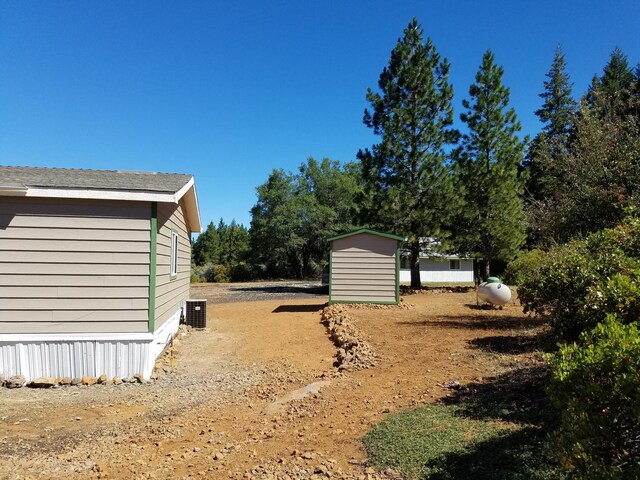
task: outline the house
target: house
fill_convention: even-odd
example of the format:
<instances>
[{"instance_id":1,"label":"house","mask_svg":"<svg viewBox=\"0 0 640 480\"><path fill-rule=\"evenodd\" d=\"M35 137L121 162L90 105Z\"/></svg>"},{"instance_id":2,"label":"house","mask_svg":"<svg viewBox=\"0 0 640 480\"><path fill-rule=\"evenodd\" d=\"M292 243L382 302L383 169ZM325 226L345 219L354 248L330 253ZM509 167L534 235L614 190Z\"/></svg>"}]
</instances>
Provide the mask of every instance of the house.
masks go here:
<instances>
[{"instance_id":1,"label":"house","mask_svg":"<svg viewBox=\"0 0 640 480\"><path fill-rule=\"evenodd\" d=\"M0 374L7 376L22 374L28 380L43 376L57 377L106 376L130 377L138 373L149 378L156 359L177 330L184 305L189 293L191 244L190 233L202 231L194 180L191 175L142 172L0 166Z\"/></svg>"},{"instance_id":2,"label":"house","mask_svg":"<svg viewBox=\"0 0 640 480\"><path fill-rule=\"evenodd\" d=\"M404 237L365 229L360 229L355 231L328 239L331 245L330 254L329 289L329 303L367 303L396 304L400 301L399 290L399 246Z\"/></svg>"},{"instance_id":3,"label":"house","mask_svg":"<svg viewBox=\"0 0 640 480\"><path fill-rule=\"evenodd\" d=\"M462 257L457 255L451 255L431 253L422 253L420 256L420 277L422 283L474 283L474 259ZM401 259L401 265L399 274L401 283L411 283L411 273L408 255L403 255Z\"/></svg>"}]
</instances>

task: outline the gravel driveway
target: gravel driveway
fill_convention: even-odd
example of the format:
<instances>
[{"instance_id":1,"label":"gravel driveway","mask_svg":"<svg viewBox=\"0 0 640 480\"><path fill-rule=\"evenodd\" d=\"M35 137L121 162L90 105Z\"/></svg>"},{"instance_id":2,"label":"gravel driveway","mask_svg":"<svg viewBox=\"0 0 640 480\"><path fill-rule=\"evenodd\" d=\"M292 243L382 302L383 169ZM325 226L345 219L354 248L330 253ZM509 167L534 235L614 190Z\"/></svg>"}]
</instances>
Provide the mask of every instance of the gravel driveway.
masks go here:
<instances>
[{"instance_id":1,"label":"gravel driveway","mask_svg":"<svg viewBox=\"0 0 640 480\"><path fill-rule=\"evenodd\" d=\"M218 284L214 283L192 284L190 290L190 297L194 299L205 299L210 303L229 303L268 300L312 299L316 298L322 301L328 301L328 292L327 287L323 287L319 281L275 281L271 282L255 282Z\"/></svg>"}]
</instances>

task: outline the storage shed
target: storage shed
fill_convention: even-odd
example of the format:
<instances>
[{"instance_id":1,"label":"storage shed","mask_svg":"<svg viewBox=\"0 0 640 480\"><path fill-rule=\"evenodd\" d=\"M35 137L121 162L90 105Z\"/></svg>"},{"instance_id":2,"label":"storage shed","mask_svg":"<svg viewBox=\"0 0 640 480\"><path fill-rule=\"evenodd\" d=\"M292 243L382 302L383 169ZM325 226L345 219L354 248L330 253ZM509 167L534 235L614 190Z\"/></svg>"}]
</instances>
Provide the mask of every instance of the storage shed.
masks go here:
<instances>
[{"instance_id":1,"label":"storage shed","mask_svg":"<svg viewBox=\"0 0 640 480\"><path fill-rule=\"evenodd\" d=\"M21 374L29 380L42 376L54 377L107 376L131 377L138 372L148 379L157 357L177 330L185 302L189 295L191 246L190 234L202 230L193 175L163 173L0 166L0 373L6 377Z\"/></svg>"},{"instance_id":2,"label":"storage shed","mask_svg":"<svg viewBox=\"0 0 640 480\"><path fill-rule=\"evenodd\" d=\"M399 303L399 244L405 239L399 236L365 229L360 229L353 232L331 238L329 285L329 303L364 303L395 304Z\"/></svg>"}]
</instances>

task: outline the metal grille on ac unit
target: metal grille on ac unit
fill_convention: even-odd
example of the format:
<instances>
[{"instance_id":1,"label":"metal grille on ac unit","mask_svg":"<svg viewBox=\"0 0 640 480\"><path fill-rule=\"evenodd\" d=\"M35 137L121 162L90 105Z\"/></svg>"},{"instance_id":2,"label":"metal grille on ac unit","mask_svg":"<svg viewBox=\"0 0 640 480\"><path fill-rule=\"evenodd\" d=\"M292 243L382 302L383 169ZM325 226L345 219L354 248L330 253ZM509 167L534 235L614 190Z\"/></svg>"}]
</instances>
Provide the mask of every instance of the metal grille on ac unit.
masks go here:
<instances>
[{"instance_id":1,"label":"metal grille on ac unit","mask_svg":"<svg viewBox=\"0 0 640 480\"><path fill-rule=\"evenodd\" d=\"M186 314L185 323L195 328L206 328L206 305L207 301L202 299L192 300L186 300Z\"/></svg>"}]
</instances>

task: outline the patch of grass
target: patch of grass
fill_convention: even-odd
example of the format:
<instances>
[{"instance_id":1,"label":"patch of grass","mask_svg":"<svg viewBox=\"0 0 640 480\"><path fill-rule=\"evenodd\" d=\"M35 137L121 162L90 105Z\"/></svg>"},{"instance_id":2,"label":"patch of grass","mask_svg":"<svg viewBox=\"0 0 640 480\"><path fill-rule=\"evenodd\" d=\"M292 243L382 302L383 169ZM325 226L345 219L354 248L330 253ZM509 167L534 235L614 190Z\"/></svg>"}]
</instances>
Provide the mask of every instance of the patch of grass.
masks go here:
<instances>
[{"instance_id":1,"label":"patch of grass","mask_svg":"<svg viewBox=\"0 0 640 480\"><path fill-rule=\"evenodd\" d=\"M429 404L391 416L377 426L364 437L363 442L372 466L382 469L390 467L412 479L452 480L456 479L529 480L555 480L567 478L564 472L553 463L547 432L555 417L541 388L545 374L537 371L518 370L490 380L487 384L471 385L468 389L448 399L446 404Z\"/></svg>"}]
</instances>

